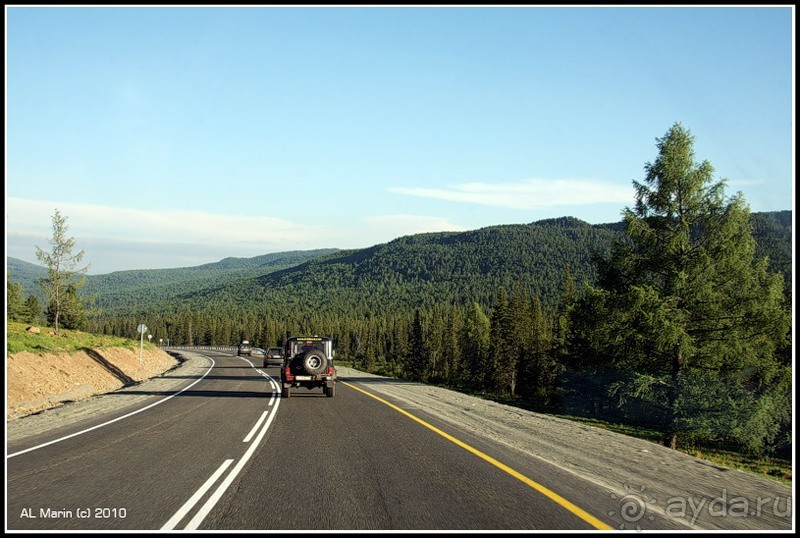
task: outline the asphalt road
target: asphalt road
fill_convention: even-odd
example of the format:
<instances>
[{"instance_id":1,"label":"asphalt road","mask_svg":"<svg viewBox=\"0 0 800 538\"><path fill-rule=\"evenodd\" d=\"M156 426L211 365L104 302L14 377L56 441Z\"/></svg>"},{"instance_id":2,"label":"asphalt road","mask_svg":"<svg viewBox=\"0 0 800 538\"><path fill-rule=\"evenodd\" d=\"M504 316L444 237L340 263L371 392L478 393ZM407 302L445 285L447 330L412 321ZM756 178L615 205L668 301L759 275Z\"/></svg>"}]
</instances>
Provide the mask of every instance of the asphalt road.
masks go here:
<instances>
[{"instance_id":1,"label":"asphalt road","mask_svg":"<svg viewBox=\"0 0 800 538\"><path fill-rule=\"evenodd\" d=\"M135 405L15 442L7 451L7 530L467 530L588 530L617 527L619 501L602 487L501 444L440 422L422 409L402 409L402 405L372 396L367 380L338 383L335 398L326 398L321 390L294 389L290 399L280 399L278 368L255 367L246 359L215 352L204 352L210 362L201 375L187 375L181 391L153 391ZM649 528L682 529L674 520L652 521Z\"/></svg>"}]
</instances>

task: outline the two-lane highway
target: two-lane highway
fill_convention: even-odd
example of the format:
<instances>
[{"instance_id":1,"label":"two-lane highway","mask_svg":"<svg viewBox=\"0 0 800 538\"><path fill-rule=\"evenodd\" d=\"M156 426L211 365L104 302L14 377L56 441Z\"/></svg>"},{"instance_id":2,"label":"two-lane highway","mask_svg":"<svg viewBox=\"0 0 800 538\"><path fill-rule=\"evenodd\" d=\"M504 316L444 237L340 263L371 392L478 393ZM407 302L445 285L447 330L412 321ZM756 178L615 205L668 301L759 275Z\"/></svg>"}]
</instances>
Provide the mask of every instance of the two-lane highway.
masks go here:
<instances>
[{"instance_id":1,"label":"two-lane highway","mask_svg":"<svg viewBox=\"0 0 800 538\"><path fill-rule=\"evenodd\" d=\"M203 529L345 529L356 530L541 529L590 529L594 527L521 482L427 428L355 389L348 383L339 383L335 399L327 399L318 391L298 391L282 403L279 417L267 435L265 444L237 480L235 493L225 497L204 523Z\"/></svg>"},{"instance_id":2,"label":"two-lane highway","mask_svg":"<svg viewBox=\"0 0 800 538\"><path fill-rule=\"evenodd\" d=\"M246 359L207 351L208 368L178 393L155 394L134 413L130 409L72 428L76 432L115 418L113 422L51 444L54 439L42 435L8 451L7 529L204 530L222 529L253 530L414 530L479 530L596 529L611 528L618 503L607 490L501 444L441 422L421 409L408 410L371 394L366 384L341 381L334 398L326 398L321 390L295 390L290 399L280 400L278 368L265 369ZM668 521L658 528L674 527Z\"/></svg>"}]
</instances>

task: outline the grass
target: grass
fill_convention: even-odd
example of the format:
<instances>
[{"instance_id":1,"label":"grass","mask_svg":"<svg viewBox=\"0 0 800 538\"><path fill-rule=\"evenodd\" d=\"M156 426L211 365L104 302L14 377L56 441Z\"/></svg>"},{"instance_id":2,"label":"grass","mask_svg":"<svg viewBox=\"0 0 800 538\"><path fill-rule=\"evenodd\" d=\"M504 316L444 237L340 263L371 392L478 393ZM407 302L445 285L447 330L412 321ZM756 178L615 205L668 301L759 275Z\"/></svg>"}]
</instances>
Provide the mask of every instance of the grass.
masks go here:
<instances>
[{"instance_id":1,"label":"grass","mask_svg":"<svg viewBox=\"0 0 800 538\"><path fill-rule=\"evenodd\" d=\"M758 457L720 449L702 448L689 448L680 450L693 456L721 465L759 476L771 478L787 485L792 486L792 462L784 458L765 456Z\"/></svg>"},{"instance_id":2,"label":"grass","mask_svg":"<svg viewBox=\"0 0 800 538\"><path fill-rule=\"evenodd\" d=\"M694 446L692 447L678 447L679 451L709 462L751 474L772 479L787 485L792 486L792 463L790 459L770 456L760 456L705 446ZM633 425L614 423L591 418L567 415L552 415L565 419L574 421L661 444L661 433L656 430Z\"/></svg>"},{"instance_id":3,"label":"grass","mask_svg":"<svg viewBox=\"0 0 800 538\"><path fill-rule=\"evenodd\" d=\"M29 325L13 322L7 322L7 354L13 354L26 351L41 355L52 353L69 353L86 349L97 349L113 347L120 347L130 349L137 349L141 343L135 339L93 334L80 331L60 329L57 336L53 334L53 330L49 327L39 327L39 333L25 331ZM150 349L155 345L145 341L144 346Z\"/></svg>"}]
</instances>

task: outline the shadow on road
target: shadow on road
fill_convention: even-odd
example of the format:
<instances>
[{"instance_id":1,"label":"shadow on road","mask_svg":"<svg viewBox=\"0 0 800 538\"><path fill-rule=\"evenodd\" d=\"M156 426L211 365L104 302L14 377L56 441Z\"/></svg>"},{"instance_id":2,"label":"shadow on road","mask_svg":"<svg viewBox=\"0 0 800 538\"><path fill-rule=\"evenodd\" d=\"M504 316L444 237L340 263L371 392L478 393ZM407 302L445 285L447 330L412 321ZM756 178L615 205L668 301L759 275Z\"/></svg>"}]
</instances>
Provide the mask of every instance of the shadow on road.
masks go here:
<instances>
[{"instance_id":1,"label":"shadow on road","mask_svg":"<svg viewBox=\"0 0 800 538\"><path fill-rule=\"evenodd\" d=\"M225 380L240 381L245 380L259 381L263 382L265 378L257 374L256 375L244 376L227 376L207 375L202 379L209 380ZM163 376L164 379L199 379L203 376L197 375L182 375L184 376L175 375L173 376Z\"/></svg>"},{"instance_id":2,"label":"shadow on road","mask_svg":"<svg viewBox=\"0 0 800 538\"><path fill-rule=\"evenodd\" d=\"M204 397L214 398L223 397L246 398L261 398L271 396L273 392L239 391L209 390L195 390L197 391L188 390L177 393L174 391L158 391L136 390L130 390L107 393L105 395L114 396L144 395L149 396Z\"/></svg>"},{"instance_id":3,"label":"shadow on road","mask_svg":"<svg viewBox=\"0 0 800 538\"><path fill-rule=\"evenodd\" d=\"M351 375L342 375L338 378L343 381L347 381L368 384L394 384L412 386L420 386L424 385L422 382L410 381L401 379L384 377L374 377Z\"/></svg>"},{"instance_id":4,"label":"shadow on road","mask_svg":"<svg viewBox=\"0 0 800 538\"><path fill-rule=\"evenodd\" d=\"M254 367L249 365L233 366L222 366L216 365L212 368L217 369L241 369L243 368L247 369L251 369ZM255 367L261 367L256 364Z\"/></svg>"}]
</instances>

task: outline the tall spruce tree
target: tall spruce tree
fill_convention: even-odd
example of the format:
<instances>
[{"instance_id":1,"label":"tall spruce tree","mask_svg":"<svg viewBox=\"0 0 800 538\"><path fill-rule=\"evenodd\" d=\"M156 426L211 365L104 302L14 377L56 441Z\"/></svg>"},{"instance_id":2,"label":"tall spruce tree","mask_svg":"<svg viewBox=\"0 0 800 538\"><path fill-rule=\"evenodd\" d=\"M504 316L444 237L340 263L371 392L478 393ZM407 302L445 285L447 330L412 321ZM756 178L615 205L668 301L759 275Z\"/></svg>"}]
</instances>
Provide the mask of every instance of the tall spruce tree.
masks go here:
<instances>
[{"instance_id":1,"label":"tall spruce tree","mask_svg":"<svg viewBox=\"0 0 800 538\"><path fill-rule=\"evenodd\" d=\"M407 370L411 378L415 380L427 381L430 369L428 358L428 353L424 336L424 332L423 323L419 309L415 310L413 323L410 329L409 342L409 355L407 359Z\"/></svg>"},{"instance_id":2,"label":"tall spruce tree","mask_svg":"<svg viewBox=\"0 0 800 538\"><path fill-rule=\"evenodd\" d=\"M534 397L537 403L541 405L551 405L556 397L558 380L564 369L563 365L557 358L557 349L554 344L552 323L544 311L540 298L536 294L531 301L531 328L532 332L531 357L529 372L530 395Z\"/></svg>"},{"instance_id":3,"label":"tall spruce tree","mask_svg":"<svg viewBox=\"0 0 800 538\"><path fill-rule=\"evenodd\" d=\"M464 324L461 329L462 350L462 358L464 366L462 370L466 374L462 381L466 386L476 390L486 388L489 365L490 336L491 326L490 319L484 312L479 303L473 301L465 316Z\"/></svg>"},{"instance_id":4,"label":"tall spruce tree","mask_svg":"<svg viewBox=\"0 0 800 538\"><path fill-rule=\"evenodd\" d=\"M646 163L644 183L635 182L636 208L623 210L626 240L616 245L608 257L598 259L598 289L589 295L603 304L591 307L606 314L592 318L595 350L611 361L623 378L612 387L618 397L640 399L660 410L665 445L675 449L680 441L696 439L735 440L757 451L773 441L783 414L767 411L785 404L785 395L774 387L784 387L788 371L776 359L776 350L788 338L791 319L783 305L783 276L769 273L767 259L755 259L755 241L751 233L749 213L741 192L726 200L724 193L725 180L714 182L710 162L694 163L693 136L678 122L657 143L658 155L654 163Z\"/></svg>"},{"instance_id":5,"label":"tall spruce tree","mask_svg":"<svg viewBox=\"0 0 800 538\"><path fill-rule=\"evenodd\" d=\"M505 288L500 287L493 305L493 311L490 319L491 325L489 350L490 362L490 370L486 379L489 389L496 394L512 394L515 389L518 361L519 357L514 346L512 331L514 326L509 304L508 294Z\"/></svg>"}]
</instances>

